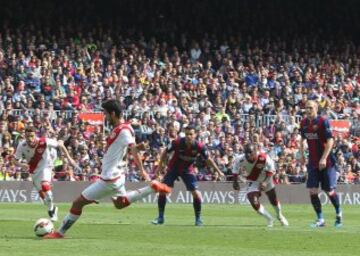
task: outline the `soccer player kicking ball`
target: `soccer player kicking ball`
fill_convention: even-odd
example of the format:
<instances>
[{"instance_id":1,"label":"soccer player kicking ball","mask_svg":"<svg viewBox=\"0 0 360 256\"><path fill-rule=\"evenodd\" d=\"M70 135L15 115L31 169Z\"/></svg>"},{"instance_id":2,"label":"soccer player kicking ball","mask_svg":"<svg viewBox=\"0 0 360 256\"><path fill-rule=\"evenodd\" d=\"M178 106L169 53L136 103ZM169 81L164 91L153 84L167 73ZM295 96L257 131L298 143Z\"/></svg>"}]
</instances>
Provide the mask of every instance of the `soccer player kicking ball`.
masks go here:
<instances>
[{"instance_id":1,"label":"soccer player kicking ball","mask_svg":"<svg viewBox=\"0 0 360 256\"><path fill-rule=\"evenodd\" d=\"M110 100L102 103L102 108L109 123L114 127L107 139L107 149L102 161L102 167L101 178L84 190L81 194L73 203L69 213L64 219L62 224L59 230L43 237L46 239L54 239L63 238L66 231L78 220L82 213L83 207L87 205L95 202L107 196L111 196L115 207L119 209L125 208L133 202L138 200L154 192L169 193L171 188L155 180L151 182L149 186L127 193L125 189L125 177L127 162L127 150L129 149L142 176L146 181L150 180L148 175L144 169L138 152L138 148L135 143L135 137L133 129L129 123L121 123L120 119L121 111L119 102L115 100Z\"/></svg>"},{"instance_id":2,"label":"soccer player kicking ball","mask_svg":"<svg viewBox=\"0 0 360 256\"><path fill-rule=\"evenodd\" d=\"M53 198L53 194L51 188L51 183L53 163L53 155L54 149L59 148L65 155L73 166L76 167L76 163L70 156L62 141L46 138L36 138L36 131L34 127L25 128L25 141L19 142L15 155L15 164L32 174L32 179L34 186L38 191L40 196L48 208L48 214L52 222L58 220L57 212L58 208L54 205ZM25 159L27 163L23 163L21 159Z\"/></svg>"},{"instance_id":3,"label":"soccer player kicking ball","mask_svg":"<svg viewBox=\"0 0 360 256\"><path fill-rule=\"evenodd\" d=\"M289 226L287 219L283 216L280 203L277 197L274 184L272 179L275 169L273 160L267 155L258 151L255 145L247 144L245 147L245 156L241 155L234 159L233 164L232 172L234 176L233 187L236 191L240 189L239 182L239 174L242 169L245 173L244 175L246 179L246 187L247 197L253 208L262 216L267 220L267 226L272 228L274 220L272 216L259 201L262 191L264 191L275 210L279 221L284 226Z\"/></svg>"},{"instance_id":4,"label":"soccer player kicking ball","mask_svg":"<svg viewBox=\"0 0 360 256\"><path fill-rule=\"evenodd\" d=\"M335 157L332 152L334 141L328 119L318 115L318 104L314 101L308 101L306 104L306 117L300 122L300 129L302 138L300 146L301 160L302 164L305 165L304 148L304 142L307 141L309 153L309 157L307 166L308 170L308 174L307 187L309 190L311 202L318 218L310 227L325 227L325 222L323 216L321 203L318 195L319 191L319 186L321 183L321 189L325 191L334 207L336 212L335 227L342 227L342 212L340 206L339 199L335 189L337 181L335 166Z\"/></svg>"}]
</instances>

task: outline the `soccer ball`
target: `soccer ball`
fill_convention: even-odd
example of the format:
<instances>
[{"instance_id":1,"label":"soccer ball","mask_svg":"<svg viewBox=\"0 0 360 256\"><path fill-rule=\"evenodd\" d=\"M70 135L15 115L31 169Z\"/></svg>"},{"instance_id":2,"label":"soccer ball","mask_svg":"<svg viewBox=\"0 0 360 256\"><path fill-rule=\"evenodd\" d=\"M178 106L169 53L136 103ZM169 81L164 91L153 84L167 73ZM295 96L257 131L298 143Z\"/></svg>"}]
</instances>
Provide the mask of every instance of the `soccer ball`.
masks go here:
<instances>
[{"instance_id":1,"label":"soccer ball","mask_svg":"<svg viewBox=\"0 0 360 256\"><path fill-rule=\"evenodd\" d=\"M52 222L48 219L44 218L39 218L34 225L34 231L36 236L41 237L45 236L45 235L50 233L54 231L54 226Z\"/></svg>"}]
</instances>

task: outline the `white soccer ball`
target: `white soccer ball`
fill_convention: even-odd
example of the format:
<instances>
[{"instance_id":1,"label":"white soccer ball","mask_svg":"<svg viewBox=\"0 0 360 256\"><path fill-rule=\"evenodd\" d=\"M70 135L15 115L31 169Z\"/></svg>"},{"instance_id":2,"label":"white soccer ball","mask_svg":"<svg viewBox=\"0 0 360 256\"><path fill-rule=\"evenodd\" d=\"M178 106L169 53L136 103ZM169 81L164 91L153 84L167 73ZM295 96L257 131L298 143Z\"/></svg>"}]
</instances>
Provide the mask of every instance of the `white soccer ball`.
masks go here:
<instances>
[{"instance_id":1,"label":"white soccer ball","mask_svg":"<svg viewBox=\"0 0 360 256\"><path fill-rule=\"evenodd\" d=\"M44 218L39 218L34 225L34 231L36 236L41 237L45 236L45 235L50 233L54 231L54 226L52 222L48 219Z\"/></svg>"}]
</instances>

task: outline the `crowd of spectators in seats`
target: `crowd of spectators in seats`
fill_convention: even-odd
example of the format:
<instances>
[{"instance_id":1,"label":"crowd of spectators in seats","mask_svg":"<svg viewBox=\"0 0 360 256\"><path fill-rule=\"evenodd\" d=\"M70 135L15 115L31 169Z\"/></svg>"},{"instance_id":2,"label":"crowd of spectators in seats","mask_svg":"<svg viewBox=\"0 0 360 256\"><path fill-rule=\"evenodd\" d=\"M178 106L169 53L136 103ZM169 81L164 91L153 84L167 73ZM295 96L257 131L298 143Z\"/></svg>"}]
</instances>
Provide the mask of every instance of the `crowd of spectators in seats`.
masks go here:
<instances>
[{"instance_id":1,"label":"crowd of spectators in seats","mask_svg":"<svg viewBox=\"0 0 360 256\"><path fill-rule=\"evenodd\" d=\"M196 125L199 140L207 145L212 156L221 169L230 176L233 156L241 154L246 142L255 143L276 160L276 183L303 183L306 178L306 168L299 163L299 121L302 117L306 101L310 99L318 101L322 114L334 120L351 120L350 136L336 135L334 152L337 157L338 181L344 183L359 183L360 167L360 72L360 48L358 39L359 15L345 0L340 7L337 1L326 1L326 6L308 1L158 1L154 7L151 1L116 1L113 7L94 3L82 4L77 0L74 5L43 1L8 1L1 10L0 63L0 180L27 180L29 175L14 165L12 158L17 145L24 137L24 127L35 126L39 135L64 140L69 152L82 168L82 172L75 172L61 154L54 164L54 180L94 180L98 177L106 144L105 140L108 130L106 125L89 128L88 123L80 120L79 113L101 111L101 102L114 97L120 101L124 110L123 118L133 124L138 142L143 142L146 149L143 153L144 165L152 176L159 160L159 154L170 141L183 134L183 128L190 124ZM200 158L196 164L199 180L217 180ZM140 179L134 166L130 163L128 181L136 181ZM324 26L321 19L330 13L334 14Z\"/></svg>"}]
</instances>

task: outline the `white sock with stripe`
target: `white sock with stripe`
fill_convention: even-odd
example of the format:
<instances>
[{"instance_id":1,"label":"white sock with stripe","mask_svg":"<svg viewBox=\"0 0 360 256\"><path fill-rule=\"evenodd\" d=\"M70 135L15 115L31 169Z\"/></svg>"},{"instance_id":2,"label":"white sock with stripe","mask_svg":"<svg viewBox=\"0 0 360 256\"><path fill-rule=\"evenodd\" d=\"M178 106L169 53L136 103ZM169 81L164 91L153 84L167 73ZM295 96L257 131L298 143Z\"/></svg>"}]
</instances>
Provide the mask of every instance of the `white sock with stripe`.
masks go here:
<instances>
[{"instance_id":1,"label":"white sock with stripe","mask_svg":"<svg viewBox=\"0 0 360 256\"><path fill-rule=\"evenodd\" d=\"M260 204L260 206L257 212L264 217L269 221L273 220L273 218L269 212L264 208L262 204Z\"/></svg>"},{"instance_id":2,"label":"white sock with stripe","mask_svg":"<svg viewBox=\"0 0 360 256\"><path fill-rule=\"evenodd\" d=\"M60 233L63 235L64 235L67 230L79 219L80 215L77 215L70 213L66 215L61 226L58 231Z\"/></svg>"},{"instance_id":3,"label":"white sock with stripe","mask_svg":"<svg viewBox=\"0 0 360 256\"><path fill-rule=\"evenodd\" d=\"M147 186L133 191L131 191L127 193L127 197L130 203L137 201L141 199L154 192L152 188L149 186Z\"/></svg>"},{"instance_id":4,"label":"white sock with stripe","mask_svg":"<svg viewBox=\"0 0 360 256\"><path fill-rule=\"evenodd\" d=\"M52 211L54 207L53 199L53 195L51 190L50 190L46 192L45 193L44 204L47 205L49 211Z\"/></svg>"}]
</instances>

